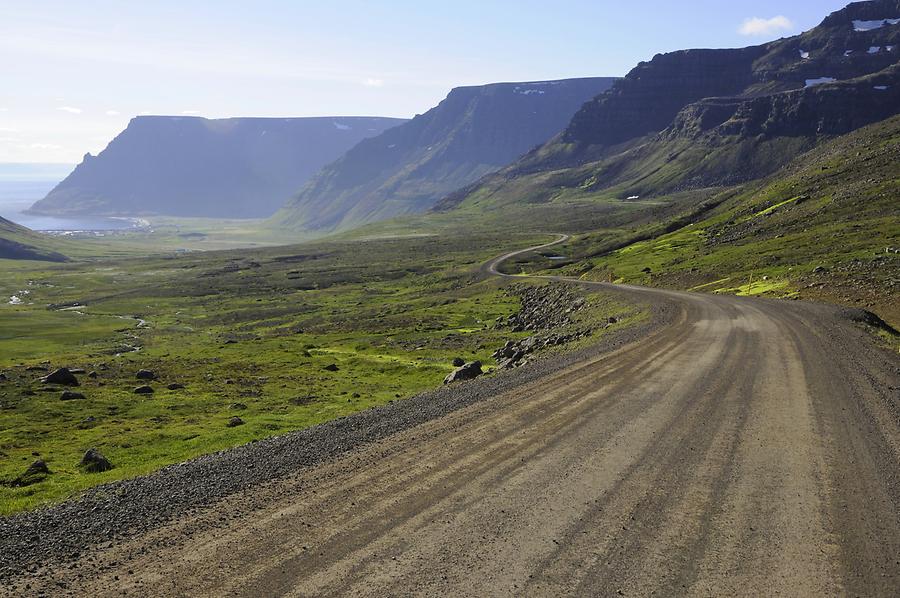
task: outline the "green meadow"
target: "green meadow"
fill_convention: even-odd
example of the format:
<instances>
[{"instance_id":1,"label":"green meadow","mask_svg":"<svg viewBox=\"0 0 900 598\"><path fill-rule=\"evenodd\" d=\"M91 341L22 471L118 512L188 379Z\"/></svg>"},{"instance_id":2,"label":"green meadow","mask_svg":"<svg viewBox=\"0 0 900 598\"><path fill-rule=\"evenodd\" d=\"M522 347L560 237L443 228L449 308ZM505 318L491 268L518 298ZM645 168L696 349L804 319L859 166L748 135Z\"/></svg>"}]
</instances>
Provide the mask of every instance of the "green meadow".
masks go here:
<instances>
[{"instance_id":1,"label":"green meadow","mask_svg":"<svg viewBox=\"0 0 900 598\"><path fill-rule=\"evenodd\" d=\"M495 327L495 320L515 312L520 304L506 280L478 275L483 261L510 249L545 241L547 236L527 234L502 240L495 236L416 236L404 238L350 239L265 249L167 254L146 258L95 258L67 263L6 262L0 297L20 296L21 305L0 304L0 369L9 379L0 383L0 477L0 514L8 514L64 498L96 484L146 473L168 464L265 437L297 430L437 387L453 368L452 359L481 360L488 369L495 364L490 353L507 341L528 335ZM46 392L38 368L77 367L84 400L60 401L61 386ZM644 316L631 308L599 295L590 297L591 308L578 313L582 323L593 324L617 314L623 327ZM8 484L38 457L46 461L52 473L45 481L25 487L12 487ZM96 446L115 466L105 473L84 473L77 466L82 453ZM153 394L134 394L138 369L154 370ZM244 425L228 427L232 417L240 417Z\"/></svg>"}]
</instances>

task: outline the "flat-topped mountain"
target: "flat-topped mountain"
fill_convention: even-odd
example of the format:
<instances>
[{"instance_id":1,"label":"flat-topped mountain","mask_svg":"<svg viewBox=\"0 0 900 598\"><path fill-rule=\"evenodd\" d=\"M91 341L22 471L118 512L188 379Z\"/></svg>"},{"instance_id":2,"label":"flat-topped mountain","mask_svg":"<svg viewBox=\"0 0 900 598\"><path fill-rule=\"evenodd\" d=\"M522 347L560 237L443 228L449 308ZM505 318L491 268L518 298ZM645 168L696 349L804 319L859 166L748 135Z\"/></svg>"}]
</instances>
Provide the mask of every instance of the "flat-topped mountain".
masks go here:
<instances>
[{"instance_id":1,"label":"flat-topped mountain","mask_svg":"<svg viewBox=\"0 0 900 598\"><path fill-rule=\"evenodd\" d=\"M86 155L84 161L42 200L31 208L32 212L59 215L84 215L125 216L159 214L165 215L239 218L270 216L317 171L365 138L375 136L405 121L401 119L370 117L274 118L245 118L209 119L197 117L144 116L135 118L98 156Z\"/></svg>"},{"instance_id":2,"label":"flat-topped mountain","mask_svg":"<svg viewBox=\"0 0 900 598\"><path fill-rule=\"evenodd\" d=\"M335 229L427 210L444 195L506 165L559 132L584 102L609 88L615 78L584 78L524 83L502 83L454 89L438 106L404 124L359 144L316 176L274 218L278 224L307 229Z\"/></svg>"}]
</instances>

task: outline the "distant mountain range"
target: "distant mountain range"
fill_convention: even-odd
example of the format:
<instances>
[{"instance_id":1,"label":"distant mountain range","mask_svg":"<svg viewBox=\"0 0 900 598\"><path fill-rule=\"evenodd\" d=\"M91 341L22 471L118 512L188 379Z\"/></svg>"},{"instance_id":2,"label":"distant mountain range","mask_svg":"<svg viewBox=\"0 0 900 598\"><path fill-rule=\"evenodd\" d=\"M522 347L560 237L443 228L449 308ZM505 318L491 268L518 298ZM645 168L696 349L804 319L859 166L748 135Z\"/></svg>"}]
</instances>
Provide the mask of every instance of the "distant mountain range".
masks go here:
<instances>
[{"instance_id":1,"label":"distant mountain range","mask_svg":"<svg viewBox=\"0 0 900 598\"><path fill-rule=\"evenodd\" d=\"M269 217L317 171L365 138L375 136L406 121L402 119L370 117L300 118L231 118L214 120L196 117L144 116L135 118L97 157L88 154L72 173L30 210L35 213L57 215L131 216L156 214L224 218Z\"/></svg>"},{"instance_id":2,"label":"distant mountain range","mask_svg":"<svg viewBox=\"0 0 900 598\"><path fill-rule=\"evenodd\" d=\"M735 184L768 175L821 142L900 113L900 0L878 0L853 3L827 17L818 27L797 36L743 49L687 50L658 55L636 67L609 90L584 105L560 134L503 170L443 199L436 209L447 210L466 205L487 209L524 201L537 203L576 199L645 197L693 189Z\"/></svg>"},{"instance_id":3,"label":"distant mountain range","mask_svg":"<svg viewBox=\"0 0 900 598\"><path fill-rule=\"evenodd\" d=\"M585 78L524 83L502 83L453 89L439 105L406 123L360 143L313 178L273 219L277 224L302 229L334 230L429 209L446 194L504 166L561 131L583 103L609 88L615 78Z\"/></svg>"},{"instance_id":4,"label":"distant mountain range","mask_svg":"<svg viewBox=\"0 0 900 598\"><path fill-rule=\"evenodd\" d=\"M96 158L89 158L33 209L54 214L260 216L275 213L268 222L273 226L326 233L397 216L432 211L481 216L479 222L523 222L575 232L614 228L622 235L585 245L583 256L591 256L629 240L670 233L727 204L736 213L750 209L739 191L762 185L775 190L788 172L801 173L792 184L812 199L797 203L797 215L846 195L826 176L808 169L802 158L840 151L842 162L853 162L861 173L896 158L897 117L900 113L900 0L854 2L803 34L747 48L686 50L659 55L637 65L626 77L495 84L454 89L439 105L409 121L386 119L231 119L220 121L166 117L138 118ZM874 227L890 214L895 196L865 188L857 192L878 215ZM847 218L852 205L846 202L822 211ZM844 171L841 185L861 183ZM767 198L754 196L753 204L768 205ZM822 173L836 168L823 162Z\"/></svg>"}]
</instances>

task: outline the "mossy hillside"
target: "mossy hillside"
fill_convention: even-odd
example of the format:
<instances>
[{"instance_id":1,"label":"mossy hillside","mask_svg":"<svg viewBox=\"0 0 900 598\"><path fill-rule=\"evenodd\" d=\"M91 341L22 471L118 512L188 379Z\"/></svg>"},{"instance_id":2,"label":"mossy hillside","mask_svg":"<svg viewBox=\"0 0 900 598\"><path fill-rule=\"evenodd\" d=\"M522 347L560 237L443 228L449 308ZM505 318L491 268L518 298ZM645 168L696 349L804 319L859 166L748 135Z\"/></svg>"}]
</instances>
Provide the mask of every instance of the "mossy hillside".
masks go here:
<instances>
[{"instance_id":1,"label":"mossy hillside","mask_svg":"<svg viewBox=\"0 0 900 598\"><path fill-rule=\"evenodd\" d=\"M538 260L524 267L529 272L552 266L565 272L587 278L731 293L820 299L873 309L895 326L900 322L896 296L900 235L900 118L894 118L832 141L800 157L786 169L764 181L724 190L694 205L691 211L665 222L576 236L558 252L571 257L565 264Z\"/></svg>"},{"instance_id":2,"label":"mossy hillside","mask_svg":"<svg viewBox=\"0 0 900 598\"><path fill-rule=\"evenodd\" d=\"M23 488L0 487L0 513L10 513L60 498L97 483L141 474L190 457L315 424L436 387L451 369L454 356L492 364L491 353L506 341L527 335L493 327L495 319L517 310L518 300L504 291L506 280L478 277L478 266L486 259L511 248L546 239L527 236L512 240L476 236L462 239L429 237L337 242L252 251L196 254L137 260L118 259L34 267L18 262L0 284L4 294L30 289L25 305L0 305L0 367L11 379L0 384L0 478L9 480L20 474L39 453L54 473L44 482ZM60 392L41 392L37 380L43 373L24 369L48 361L47 367L68 366L98 372L96 380L80 374L85 400L59 401ZM88 475L75 466L89 447L98 447L116 466L109 472ZM631 318L640 317L615 301L600 300L578 317L601 320L608 314ZM135 372L143 367L157 372L153 395L137 395ZM226 427L232 416L241 417L245 425ZM184 384L184 390L166 390L169 383Z\"/></svg>"}]
</instances>

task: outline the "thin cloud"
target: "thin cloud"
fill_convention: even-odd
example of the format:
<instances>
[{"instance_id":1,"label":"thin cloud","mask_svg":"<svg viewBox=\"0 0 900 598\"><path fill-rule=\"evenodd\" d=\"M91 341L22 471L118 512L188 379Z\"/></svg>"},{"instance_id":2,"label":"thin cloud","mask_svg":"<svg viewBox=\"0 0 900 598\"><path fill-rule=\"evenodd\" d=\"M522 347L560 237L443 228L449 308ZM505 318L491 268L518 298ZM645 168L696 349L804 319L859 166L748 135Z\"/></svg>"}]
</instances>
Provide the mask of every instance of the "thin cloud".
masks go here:
<instances>
[{"instance_id":1,"label":"thin cloud","mask_svg":"<svg viewBox=\"0 0 900 598\"><path fill-rule=\"evenodd\" d=\"M56 109L60 111L66 112L72 114L81 114L82 112L83 111L79 108L68 106L61 106Z\"/></svg>"},{"instance_id":2,"label":"thin cloud","mask_svg":"<svg viewBox=\"0 0 900 598\"><path fill-rule=\"evenodd\" d=\"M370 87L382 87L384 84L384 80L380 79L372 78L367 78L361 83L365 86Z\"/></svg>"},{"instance_id":3,"label":"thin cloud","mask_svg":"<svg viewBox=\"0 0 900 598\"><path fill-rule=\"evenodd\" d=\"M116 116L120 115L120 112L116 110L108 110L104 113L108 116Z\"/></svg>"},{"instance_id":4,"label":"thin cloud","mask_svg":"<svg viewBox=\"0 0 900 598\"><path fill-rule=\"evenodd\" d=\"M200 113L199 111L195 110L185 110L180 112L183 115L196 115Z\"/></svg>"},{"instance_id":5,"label":"thin cloud","mask_svg":"<svg viewBox=\"0 0 900 598\"><path fill-rule=\"evenodd\" d=\"M56 144L42 143L32 143L29 147L33 149L51 150L55 150L62 149L62 146Z\"/></svg>"},{"instance_id":6,"label":"thin cloud","mask_svg":"<svg viewBox=\"0 0 900 598\"><path fill-rule=\"evenodd\" d=\"M747 18L738 29L738 33L747 36L770 36L781 32L788 31L794 28L792 21L783 15L779 15L768 19L757 17Z\"/></svg>"},{"instance_id":7,"label":"thin cloud","mask_svg":"<svg viewBox=\"0 0 900 598\"><path fill-rule=\"evenodd\" d=\"M0 112L7 112L8 110L8 108L4 107L0 107Z\"/></svg>"}]
</instances>

